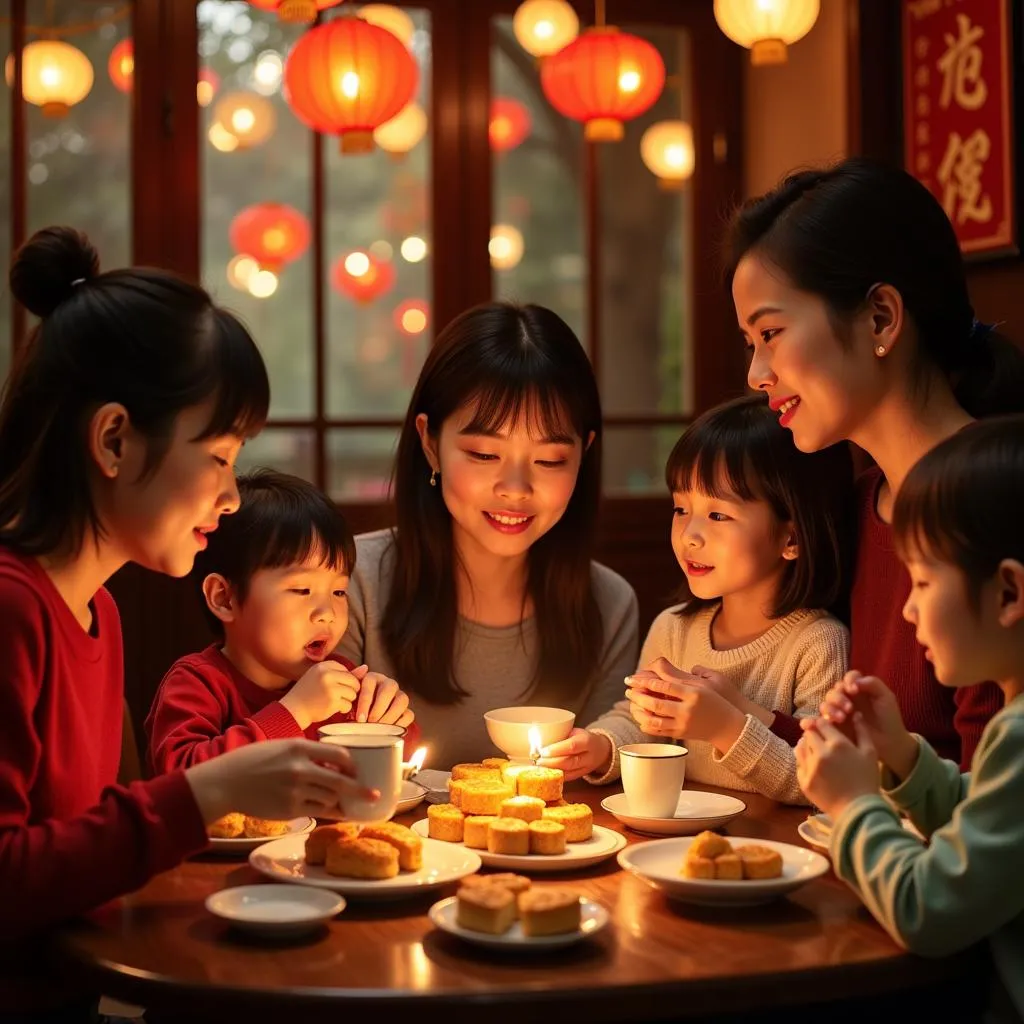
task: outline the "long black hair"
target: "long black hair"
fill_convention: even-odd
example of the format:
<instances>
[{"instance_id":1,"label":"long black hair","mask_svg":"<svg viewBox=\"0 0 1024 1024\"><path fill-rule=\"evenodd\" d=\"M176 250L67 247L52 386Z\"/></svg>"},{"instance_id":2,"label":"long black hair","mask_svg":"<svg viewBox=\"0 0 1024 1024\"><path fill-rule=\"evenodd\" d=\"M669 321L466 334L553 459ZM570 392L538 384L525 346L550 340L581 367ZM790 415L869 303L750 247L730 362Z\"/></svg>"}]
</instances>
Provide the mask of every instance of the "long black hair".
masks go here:
<instances>
[{"instance_id":1,"label":"long black hair","mask_svg":"<svg viewBox=\"0 0 1024 1024\"><path fill-rule=\"evenodd\" d=\"M827 608L841 613L844 609L852 546L853 472L849 447L841 443L813 453L801 453L768 404L768 396L760 393L741 397L708 410L684 431L666 462L666 482L670 492L697 492L713 498L731 494L744 501L766 501L780 525L791 523L800 555L786 562L770 615L777 619L803 608ZM680 613L684 618L719 600L698 598L685 588L680 595L686 602Z\"/></svg>"},{"instance_id":2,"label":"long black hair","mask_svg":"<svg viewBox=\"0 0 1024 1024\"><path fill-rule=\"evenodd\" d=\"M85 236L69 227L52 227L39 231L16 252L10 273L12 295L40 319L15 361L0 409L0 543L34 556L65 549L78 553L88 532L98 539L103 531L92 497L85 425L94 410L109 401L124 405L132 425L148 440L144 475L155 472L169 447L178 413L212 399L210 420L196 440L230 434L248 438L263 428L269 404L269 383L262 357L248 332L232 314L214 305L206 291L165 271L137 268L100 272L98 255Z\"/></svg>"},{"instance_id":3,"label":"long black hair","mask_svg":"<svg viewBox=\"0 0 1024 1024\"><path fill-rule=\"evenodd\" d=\"M539 641L539 661L529 695L555 701L592 685L602 645L602 623L592 585L591 564L601 486L601 405L593 369L578 339L562 319L544 307L499 302L479 306L460 315L445 328L428 354L412 396L399 441L392 482L396 513L393 583L382 618L382 636L403 687L435 703L453 704L465 694L464 682L454 678L453 665L457 621L456 560L450 515L439 488L429 486L431 472L416 427L417 415L426 414L431 435L438 436L443 423L461 408L473 408L472 431L488 432L530 416L530 427L549 435L565 434L569 426L586 444L575 488L563 517L528 550L527 595L532 600Z\"/></svg>"},{"instance_id":4,"label":"long black hair","mask_svg":"<svg viewBox=\"0 0 1024 1024\"><path fill-rule=\"evenodd\" d=\"M872 288L883 282L897 289L920 337L911 379L921 401L928 400L921 387L933 365L949 377L957 401L971 415L977 417L1024 410L1024 351L976 319L968 292L963 260L954 229L942 206L921 182L905 171L862 157L853 157L830 168L797 172L765 195L747 201L735 211L729 229L725 254L726 274L730 281L741 258L754 252L784 272L796 288L822 297L838 324L863 307Z\"/></svg>"}]
</instances>

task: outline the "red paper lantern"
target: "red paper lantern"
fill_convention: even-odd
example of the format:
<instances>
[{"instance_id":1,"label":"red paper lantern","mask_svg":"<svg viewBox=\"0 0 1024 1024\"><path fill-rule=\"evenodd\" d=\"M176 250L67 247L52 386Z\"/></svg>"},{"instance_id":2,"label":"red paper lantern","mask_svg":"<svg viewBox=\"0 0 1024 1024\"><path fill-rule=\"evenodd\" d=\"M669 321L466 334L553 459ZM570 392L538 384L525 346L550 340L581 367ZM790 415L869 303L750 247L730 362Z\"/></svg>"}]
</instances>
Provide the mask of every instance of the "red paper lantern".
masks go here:
<instances>
[{"instance_id":1,"label":"red paper lantern","mask_svg":"<svg viewBox=\"0 0 1024 1024\"><path fill-rule=\"evenodd\" d=\"M316 18L318 11L337 5L342 0L249 0L250 4L257 8L271 12L276 12L282 22L306 24L312 23Z\"/></svg>"},{"instance_id":2,"label":"red paper lantern","mask_svg":"<svg viewBox=\"0 0 1024 1024\"><path fill-rule=\"evenodd\" d=\"M332 268L331 276L332 284L336 291L360 305L367 305L390 291L396 281L396 273L393 265L390 261L378 259L371 254L357 250L343 255L336 260ZM353 273L351 269L353 262L353 258L361 255L365 258L366 268L363 273Z\"/></svg>"},{"instance_id":3,"label":"red paper lantern","mask_svg":"<svg viewBox=\"0 0 1024 1024\"><path fill-rule=\"evenodd\" d=\"M290 52L284 68L285 97L297 118L318 132L340 135L342 152L352 153L373 151L373 130L391 119L414 97L418 84L418 67L412 54L392 33L359 18L339 18L305 32Z\"/></svg>"},{"instance_id":4,"label":"red paper lantern","mask_svg":"<svg viewBox=\"0 0 1024 1024\"><path fill-rule=\"evenodd\" d=\"M557 53L546 58L541 67L541 80L544 93L558 113L584 123L584 137L591 141L616 141L624 136L623 122L637 117L651 107L661 93L665 79L664 63L657 49L647 41L611 26L599 26L585 32Z\"/></svg>"},{"instance_id":5,"label":"red paper lantern","mask_svg":"<svg viewBox=\"0 0 1024 1024\"><path fill-rule=\"evenodd\" d=\"M291 207L281 203L263 202L246 208L236 215L229 228L230 241L236 252L251 256L259 263L260 268L277 273L283 265L300 257L308 247L310 240L310 230L308 220L303 214Z\"/></svg>"},{"instance_id":6,"label":"red paper lantern","mask_svg":"<svg viewBox=\"0 0 1024 1024\"><path fill-rule=\"evenodd\" d=\"M489 136L491 148L498 152L508 151L516 147L529 135L532 125L529 112L525 105L514 99L503 97L495 97L491 103L489 119Z\"/></svg>"},{"instance_id":7,"label":"red paper lantern","mask_svg":"<svg viewBox=\"0 0 1024 1024\"><path fill-rule=\"evenodd\" d=\"M133 43L132 38L125 38L116 44L112 50L108 62L108 73L115 87L123 93L130 93L132 89L134 66Z\"/></svg>"},{"instance_id":8,"label":"red paper lantern","mask_svg":"<svg viewBox=\"0 0 1024 1024\"><path fill-rule=\"evenodd\" d=\"M409 337L414 337L422 334L429 325L429 306L426 301L418 299L410 299L401 303L395 308L393 316L395 324L401 333Z\"/></svg>"}]
</instances>

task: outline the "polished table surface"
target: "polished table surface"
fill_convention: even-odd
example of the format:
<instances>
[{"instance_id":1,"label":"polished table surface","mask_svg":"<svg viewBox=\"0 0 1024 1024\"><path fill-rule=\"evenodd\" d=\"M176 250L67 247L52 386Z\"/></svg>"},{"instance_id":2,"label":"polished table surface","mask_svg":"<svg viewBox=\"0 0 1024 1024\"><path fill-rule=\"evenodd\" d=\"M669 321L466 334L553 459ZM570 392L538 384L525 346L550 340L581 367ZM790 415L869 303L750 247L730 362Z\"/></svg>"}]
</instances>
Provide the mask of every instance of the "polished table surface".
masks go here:
<instances>
[{"instance_id":1,"label":"polished table surface","mask_svg":"<svg viewBox=\"0 0 1024 1024\"><path fill-rule=\"evenodd\" d=\"M603 903L611 913L611 925L593 939L566 949L527 954L482 949L435 930L425 914L431 903L453 893L453 886L405 902L349 904L341 915L312 935L290 942L245 937L206 912L204 898L222 888L265 880L244 861L202 856L159 876L142 889L60 934L58 948L66 966L109 995L195 1021L236 1012L248 1021L298 1013L303 1021L343 1019L337 1015L372 1009L374 1021L468 1006L490 1024L519 1020L532 1011L553 1011L563 1019L630 1020L779 1007L898 991L948 980L963 968L960 960L926 961L902 952L864 910L855 895L831 873L772 903L752 908L705 908L673 902L610 860L579 872L535 876L535 883L564 886ZM783 807L753 794L740 794L748 809L723 830L730 835L801 843L796 830L807 809ZM644 842L598 806L611 789L579 784L567 787L567 796L592 805L596 823L622 832L629 842ZM425 816L426 804L397 819L409 823Z\"/></svg>"}]
</instances>

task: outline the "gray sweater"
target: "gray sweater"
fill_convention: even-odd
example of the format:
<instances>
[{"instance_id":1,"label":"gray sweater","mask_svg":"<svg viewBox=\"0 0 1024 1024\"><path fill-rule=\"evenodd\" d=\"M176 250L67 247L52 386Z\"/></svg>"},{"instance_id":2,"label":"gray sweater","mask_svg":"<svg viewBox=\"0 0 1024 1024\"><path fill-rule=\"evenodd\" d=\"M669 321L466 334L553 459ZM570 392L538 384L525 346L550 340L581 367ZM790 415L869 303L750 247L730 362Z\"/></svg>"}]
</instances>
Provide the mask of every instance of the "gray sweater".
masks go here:
<instances>
[{"instance_id":1,"label":"gray sweater","mask_svg":"<svg viewBox=\"0 0 1024 1024\"><path fill-rule=\"evenodd\" d=\"M524 703L536 666L538 637L534 618L506 627L485 626L460 617L457 625L453 673L468 695L454 705L437 705L410 693L412 706L429 752L427 767L446 771L454 764L500 755L488 738L483 713L496 708ZM603 621L604 639L596 676L586 701L576 698L560 702L576 714L576 727L585 727L624 692L624 677L635 669L638 645L638 606L634 590L622 577L595 561L592 565L593 588ZM358 664L365 663L375 671L395 678L394 666L385 649L380 631L382 614L390 590L394 555L388 530L357 536L357 562L349 587L349 626L337 652ZM587 681L580 679L581 694Z\"/></svg>"}]
</instances>

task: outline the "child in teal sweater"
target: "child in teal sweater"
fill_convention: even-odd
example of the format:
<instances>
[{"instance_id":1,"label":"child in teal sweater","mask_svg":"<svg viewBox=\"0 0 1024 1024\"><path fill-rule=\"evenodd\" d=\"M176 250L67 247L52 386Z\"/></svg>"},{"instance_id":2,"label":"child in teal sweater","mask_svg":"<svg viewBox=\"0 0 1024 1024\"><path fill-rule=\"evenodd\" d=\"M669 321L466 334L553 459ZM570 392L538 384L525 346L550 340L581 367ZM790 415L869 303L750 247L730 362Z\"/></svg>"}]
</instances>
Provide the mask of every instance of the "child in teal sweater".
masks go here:
<instances>
[{"instance_id":1,"label":"child in teal sweater","mask_svg":"<svg viewBox=\"0 0 1024 1024\"><path fill-rule=\"evenodd\" d=\"M881 680L851 671L826 697L821 718L805 720L797 750L798 778L807 797L834 818L831 851L836 873L848 883L895 940L919 955L945 956L987 938L991 949L996 981L986 1019L1005 1023L1024 1019L1024 591L1024 416L974 422L935 448L913 467L896 496L893 531L914 585L903 610L943 686L964 687L992 678L1003 692L1004 707L986 726L968 774L938 756L924 740L907 732L892 694ZM908 816L927 841L927 845L901 827L899 811Z\"/></svg>"}]
</instances>

